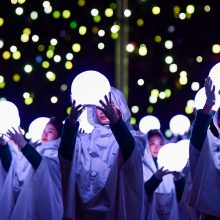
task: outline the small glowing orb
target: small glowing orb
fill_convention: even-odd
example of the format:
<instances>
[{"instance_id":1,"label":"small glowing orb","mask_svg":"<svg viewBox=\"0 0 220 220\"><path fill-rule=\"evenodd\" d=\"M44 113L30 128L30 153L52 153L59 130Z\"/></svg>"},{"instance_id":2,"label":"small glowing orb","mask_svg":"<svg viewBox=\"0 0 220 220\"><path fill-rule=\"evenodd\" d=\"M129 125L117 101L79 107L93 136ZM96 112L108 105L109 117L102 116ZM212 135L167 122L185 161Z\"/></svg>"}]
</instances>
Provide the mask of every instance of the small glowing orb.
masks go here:
<instances>
[{"instance_id":1,"label":"small glowing orb","mask_svg":"<svg viewBox=\"0 0 220 220\"><path fill-rule=\"evenodd\" d=\"M4 101L0 101L0 133L4 134L10 129L13 127L16 129L20 126L20 119L19 112L15 104L9 101L2 100Z\"/></svg>"},{"instance_id":2,"label":"small glowing orb","mask_svg":"<svg viewBox=\"0 0 220 220\"><path fill-rule=\"evenodd\" d=\"M39 117L32 121L30 125L29 126L28 133L27 135L29 139L33 142L37 141L41 139L41 136L46 125L49 121L49 118L47 117Z\"/></svg>"},{"instance_id":3,"label":"small glowing orb","mask_svg":"<svg viewBox=\"0 0 220 220\"><path fill-rule=\"evenodd\" d=\"M144 133L146 134L149 130L154 129L160 129L160 125L161 127L159 119L157 117L150 115L148 115L144 117L140 120L139 125L139 130Z\"/></svg>"},{"instance_id":4,"label":"small glowing orb","mask_svg":"<svg viewBox=\"0 0 220 220\"><path fill-rule=\"evenodd\" d=\"M190 120L184 115L178 114L171 118L170 122L169 123L170 130L171 130L174 135L182 135L187 132L189 131L190 125Z\"/></svg>"},{"instance_id":5,"label":"small glowing orb","mask_svg":"<svg viewBox=\"0 0 220 220\"><path fill-rule=\"evenodd\" d=\"M220 63L218 63L214 65L211 69L209 73L209 75L213 82L213 85L215 85L215 91L218 97L219 95L219 93L218 93L220 90Z\"/></svg>"},{"instance_id":6,"label":"small glowing orb","mask_svg":"<svg viewBox=\"0 0 220 220\"><path fill-rule=\"evenodd\" d=\"M205 104L206 100L206 96L205 89L203 86L196 94L194 100L195 108L198 110L203 108ZM218 94L217 98L216 103L213 107L212 109L216 111L219 108L220 104L220 97Z\"/></svg>"},{"instance_id":7,"label":"small glowing orb","mask_svg":"<svg viewBox=\"0 0 220 220\"><path fill-rule=\"evenodd\" d=\"M99 100L104 100L104 96L109 94L110 90L110 84L107 78L102 74L96 71L91 70L80 73L76 76L73 81L71 87L71 92L72 100L76 100L76 104L89 105L100 105Z\"/></svg>"},{"instance_id":8,"label":"small glowing orb","mask_svg":"<svg viewBox=\"0 0 220 220\"><path fill-rule=\"evenodd\" d=\"M184 141L180 143L169 143L165 145L159 150L158 155L158 163L159 167L164 167L164 169L167 169L171 171L176 171L180 172L185 167L187 163L188 157L187 151L189 150L189 141Z\"/></svg>"}]
</instances>

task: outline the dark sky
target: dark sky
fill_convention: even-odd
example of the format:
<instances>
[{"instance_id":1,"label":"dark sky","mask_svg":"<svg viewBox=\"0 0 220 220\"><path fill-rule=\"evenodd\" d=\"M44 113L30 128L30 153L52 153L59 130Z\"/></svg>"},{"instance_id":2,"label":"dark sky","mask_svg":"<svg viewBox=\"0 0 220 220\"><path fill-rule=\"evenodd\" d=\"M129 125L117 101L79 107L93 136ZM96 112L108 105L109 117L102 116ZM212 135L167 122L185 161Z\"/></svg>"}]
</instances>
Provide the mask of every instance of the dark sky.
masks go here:
<instances>
[{"instance_id":1,"label":"dark sky","mask_svg":"<svg viewBox=\"0 0 220 220\"><path fill-rule=\"evenodd\" d=\"M65 119L67 107L71 105L70 100L70 89L71 83L76 74L89 69L96 69L106 76L114 87L115 51L115 41L111 36L111 27L116 23L116 2L107 0L103 1L98 0L76 1L65 0L49 1L52 7L52 13L46 14L43 9L43 1L29 0L22 4L11 4L8 0L0 5L0 17L5 21L0 27L0 40L4 43L0 50L0 76L4 77L5 86L0 87L0 98L4 97L16 104L20 113L22 127L26 128L35 117L57 115ZM218 0L207 1L203 0L197 1L169 1L159 0L155 2L150 0L142 1L130 1L127 2L132 15L127 19L129 24L129 43L133 44L135 48L134 52L129 53L129 91L128 104L130 108L135 105L139 107L139 112L131 115L137 119L137 124L142 117L148 114L147 110L151 105L154 111L150 114L157 116L161 122L162 130L166 130L169 125L169 120L176 114L184 114L193 121L193 114L185 114L185 107L188 99L194 99L196 92L191 90L191 84L195 81L199 82L201 87L211 68L220 58L219 53L215 54L212 51L212 44L220 44L219 13L220 4ZM149 103L149 97L152 89L164 90L169 88L172 93L171 97L153 104ZM57 63L45 56L50 46L51 38L56 38L58 42L54 49L54 54L61 55L61 62ZM21 58L17 60L10 58L6 60L2 57L5 51L9 51L13 44L21 53ZM180 13L185 13L187 5L194 5L196 11L187 19L181 20L174 12L179 7ZM168 66L163 59L168 55L173 57L173 63L177 64L178 68L177 72L171 73ZM73 55L73 68L69 70L65 69L66 55L70 51ZM178 82L180 71L187 71L188 84L181 86ZM28 92L32 94L33 101L32 105L24 105L23 92ZM20 38L25 28L31 29L29 42L21 42ZM91 15L91 8L98 8L101 21L96 23ZM147 56L138 56L138 49L142 43L147 46ZM45 75L48 70L56 73L56 80L52 82L48 81ZM75 43L79 43L82 50L78 53L73 51L71 46ZM112 8L114 13L112 17L108 18L104 14L106 8ZM173 48L168 50L163 46L166 40L172 40ZM32 65L33 71L29 74L25 73L24 67L27 63ZM153 15L151 9L155 6L160 6L160 15ZM79 29L82 25L88 28L85 35L79 35ZM23 8L24 12L20 17L14 13L17 7ZM69 18L62 18L63 10L68 10L72 13ZM30 12L38 11L38 17L35 21L30 18ZM105 30L105 37L99 37L95 29ZM55 105L49 101L52 96L58 96L58 101ZM57 19L53 18L53 13L58 10L62 16ZM35 34L39 36L39 42L32 42L31 37ZM138 86L136 81L141 78L145 81L144 86ZM19 82L12 81L15 73L19 74L20 78ZM42 67L42 61L48 61L50 65L47 69ZM137 19L143 19L144 23L141 27L137 26ZM101 41L106 47L100 51L97 46ZM67 85L67 90L61 92L60 88L63 84ZM161 37L161 43L154 41L157 35ZM204 60L200 63L195 60L199 55ZM77 24L75 29L71 28L71 21ZM205 6L210 6L210 13L204 10ZM44 51L39 50L40 45L44 45ZM85 2L85 6L79 6L80 2Z\"/></svg>"}]
</instances>

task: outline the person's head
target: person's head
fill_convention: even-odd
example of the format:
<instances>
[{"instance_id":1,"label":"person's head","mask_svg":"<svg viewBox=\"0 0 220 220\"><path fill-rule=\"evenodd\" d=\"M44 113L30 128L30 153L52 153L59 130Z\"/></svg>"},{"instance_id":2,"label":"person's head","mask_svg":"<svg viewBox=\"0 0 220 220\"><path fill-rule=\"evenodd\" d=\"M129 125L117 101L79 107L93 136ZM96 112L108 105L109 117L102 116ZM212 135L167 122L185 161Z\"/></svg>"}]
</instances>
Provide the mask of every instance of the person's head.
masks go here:
<instances>
[{"instance_id":1,"label":"person's head","mask_svg":"<svg viewBox=\"0 0 220 220\"><path fill-rule=\"evenodd\" d=\"M63 125L62 121L61 121L54 117L52 117L46 125L43 131L41 138L41 143L44 143L48 141L52 141L57 139L61 136L62 132Z\"/></svg>"},{"instance_id":2,"label":"person's head","mask_svg":"<svg viewBox=\"0 0 220 220\"><path fill-rule=\"evenodd\" d=\"M100 123L102 125L107 125L109 124L109 120L105 115L100 109L96 107L96 115L98 123ZM112 100L112 102L113 106L118 115L121 115L121 112L120 111L116 106Z\"/></svg>"},{"instance_id":3,"label":"person's head","mask_svg":"<svg viewBox=\"0 0 220 220\"><path fill-rule=\"evenodd\" d=\"M150 152L152 156L152 157L156 158L158 155L158 153L160 149L165 143L165 139L163 135L160 130L156 129L151 129L153 130L148 131L147 135L147 139Z\"/></svg>"}]
</instances>

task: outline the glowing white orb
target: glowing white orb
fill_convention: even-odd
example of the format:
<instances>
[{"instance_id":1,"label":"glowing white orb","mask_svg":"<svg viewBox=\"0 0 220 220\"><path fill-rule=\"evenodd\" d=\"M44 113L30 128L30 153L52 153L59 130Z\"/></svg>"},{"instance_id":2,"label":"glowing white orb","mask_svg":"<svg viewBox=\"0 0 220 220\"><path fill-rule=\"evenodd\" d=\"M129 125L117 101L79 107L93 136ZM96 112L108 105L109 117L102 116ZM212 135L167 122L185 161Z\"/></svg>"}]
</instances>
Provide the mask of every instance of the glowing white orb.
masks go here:
<instances>
[{"instance_id":1,"label":"glowing white orb","mask_svg":"<svg viewBox=\"0 0 220 220\"><path fill-rule=\"evenodd\" d=\"M206 100L206 98L205 87L202 87L196 94L194 100L195 108L198 110L203 108L205 104ZM213 108L211 109L216 110L219 108L220 104L220 97L218 94L217 98L216 103L213 107Z\"/></svg>"},{"instance_id":2,"label":"glowing white orb","mask_svg":"<svg viewBox=\"0 0 220 220\"><path fill-rule=\"evenodd\" d=\"M87 133L87 134L92 132L94 128L94 126L93 126L88 122L87 113L87 108L85 108L85 109L81 114L79 118L79 132L80 130L82 131L86 133Z\"/></svg>"},{"instance_id":3,"label":"glowing white orb","mask_svg":"<svg viewBox=\"0 0 220 220\"><path fill-rule=\"evenodd\" d=\"M213 82L213 86L214 84L215 86L216 95L219 96L219 93L218 93L220 90L220 63L218 63L214 65L211 69L209 73L209 75Z\"/></svg>"},{"instance_id":4,"label":"glowing white orb","mask_svg":"<svg viewBox=\"0 0 220 220\"><path fill-rule=\"evenodd\" d=\"M41 136L46 125L49 121L50 119L47 117L39 117L32 121L30 125L29 126L28 132L27 134L27 138L31 139L32 143L33 142L37 141L41 139Z\"/></svg>"},{"instance_id":5,"label":"glowing white orb","mask_svg":"<svg viewBox=\"0 0 220 220\"><path fill-rule=\"evenodd\" d=\"M0 133L1 133L5 134L7 131L13 127L16 129L20 126L20 119L19 112L15 104L9 101L8 101L2 100L4 101L0 101Z\"/></svg>"},{"instance_id":6,"label":"glowing white orb","mask_svg":"<svg viewBox=\"0 0 220 220\"><path fill-rule=\"evenodd\" d=\"M187 132L189 131L190 125L190 120L184 115L178 114L171 118L170 122L169 123L170 130L171 130L174 135L182 135Z\"/></svg>"},{"instance_id":7,"label":"glowing white orb","mask_svg":"<svg viewBox=\"0 0 220 220\"><path fill-rule=\"evenodd\" d=\"M184 142L186 141L179 143L169 143L165 145L159 150L158 155L158 163L159 167L164 167L164 169L167 169L171 171L177 171L179 172L183 170L187 163L188 157L187 151L189 150L189 143L188 141Z\"/></svg>"},{"instance_id":8,"label":"glowing white orb","mask_svg":"<svg viewBox=\"0 0 220 220\"><path fill-rule=\"evenodd\" d=\"M104 100L104 96L109 94L109 93L111 89L110 84L107 78L102 74L96 71L91 70L80 73L76 76L73 81L71 87L71 92L72 100L75 100L77 105L79 104L86 105L100 105L99 100Z\"/></svg>"},{"instance_id":9,"label":"glowing white orb","mask_svg":"<svg viewBox=\"0 0 220 220\"><path fill-rule=\"evenodd\" d=\"M150 115L148 115L144 117L140 120L139 125L139 130L144 133L146 134L149 130L154 129L160 129L161 126L160 123L159 119L157 117Z\"/></svg>"}]
</instances>

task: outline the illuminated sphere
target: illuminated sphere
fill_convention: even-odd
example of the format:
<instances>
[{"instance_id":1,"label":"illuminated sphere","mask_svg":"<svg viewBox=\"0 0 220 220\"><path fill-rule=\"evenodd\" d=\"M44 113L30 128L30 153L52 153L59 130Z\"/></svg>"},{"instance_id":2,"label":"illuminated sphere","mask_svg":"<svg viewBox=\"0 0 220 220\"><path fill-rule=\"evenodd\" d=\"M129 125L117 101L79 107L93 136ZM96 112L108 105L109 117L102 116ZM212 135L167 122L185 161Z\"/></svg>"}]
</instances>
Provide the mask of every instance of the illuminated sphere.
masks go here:
<instances>
[{"instance_id":1,"label":"illuminated sphere","mask_svg":"<svg viewBox=\"0 0 220 220\"><path fill-rule=\"evenodd\" d=\"M181 160L183 164L183 168L185 166L189 158L189 147L190 143L189 139L184 139L179 141L176 143L178 146L178 150L179 148L178 152L179 160Z\"/></svg>"},{"instance_id":2,"label":"illuminated sphere","mask_svg":"<svg viewBox=\"0 0 220 220\"><path fill-rule=\"evenodd\" d=\"M196 94L194 100L195 108L198 110L203 108L205 104L206 100L206 98L205 87L202 87ZM213 107L212 109L215 110L217 110L220 105L220 97L218 94L217 98L216 103Z\"/></svg>"},{"instance_id":3,"label":"illuminated sphere","mask_svg":"<svg viewBox=\"0 0 220 220\"><path fill-rule=\"evenodd\" d=\"M161 127L159 119L157 117L150 115L146 115L148 116L144 116L143 119L142 117L139 123L139 130L144 133L146 134L149 130L154 129L160 129L160 125Z\"/></svg>"},{"instance_id":4,"label":"illuminated sphere","mask_svg":"<svg viewBox=\"0 0 220 220\"><path fill-rule=\"evenodd\" d=\"M182 135L187 132L189 131L190 125L190 120L184 115L178 114L171 118L170 122L169 123L170 130L171 130L174 135Z\"/></svg>"},{"instance_id":5,"label":"illuminated sphere","mask_svg":"<svg viewBox=\"0 0 220 220\"><path fill-rule=\"evenodd\" d=\"M215 86L216 95L219 96L218 92L220 91L220 63L218 63L214 65L211 69L209 73L209 75L213 82L213 86L214 84Z\"/></svg>"},{"instance_id":6,"label":"illuminated sphere","mask_svg":"<svg viewBox=\"0 0 220 220\"><path fill-rule=\"evenodd\" d=\"M102 74L96 71L90 70L81 73L76 76L73 81L71 87L71 92L72 100L76 100L76 104L89 105L100 105L99 100L104 100L104 96L109 94L111 88L108 79Z\"/></svg>"},{"instance_id":7,"label":"illuminated sphere","mask_svg":"<svg viewBox=\"0 0 220 220\"><path fill-rule=\"evenodd\" d=\"M93 131L94 127L95 126L92 126L89 122L87 118L87 108L85 108L85 109L81 114L79 118L79 131L80 129L82 130L86 133L91 133Z\"/></svg>"},{"instance_id":8,"label":"illuminated sphere","mask_svg":"<svg viewBox=\"0 0 220 220\"><path fill-rule=\"evenodd\" d=\"M49 121L49 118L47 117L39 117L32 121L30 125L29 126L28 132L28 136L31 140L33 142L37 141L41 139L41 136L46 125Z\"/></svg>"},{"instance_id":9,"label":"illuminated sphere","mask_svg":"<svg viewBox=\"0 0 220 220\"><path fill-rule=\"evenodd\" d=\"M15 104L9 101L7 101L3 100L5 101L0 101L0 133L5 133L10 129L13 127L16 129L20 126L20 119L19 112Z\"/></svg>"},{"instance_id":10,"label":"illuminated sphere","mask_svg":"<svg viewBox=\"0 0 220 220\"><path fill-rule=\"evenodd\" d=\"M157 159L159 167L164 167L164 169L167 169L171 171L176 171L180 172L184 168L187 163L186 151L183 155L184 150L188 149L187 148L187 145L184 149L181 144L175 143L168 143L161 148L158 153L158 159Z\"/></svg>"}]
</instances>

